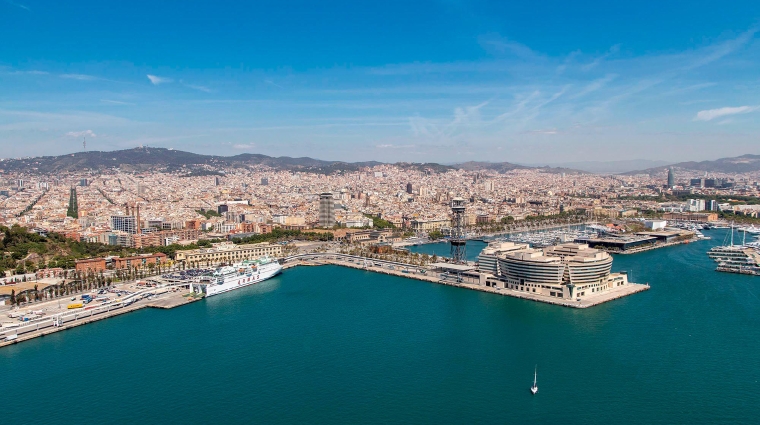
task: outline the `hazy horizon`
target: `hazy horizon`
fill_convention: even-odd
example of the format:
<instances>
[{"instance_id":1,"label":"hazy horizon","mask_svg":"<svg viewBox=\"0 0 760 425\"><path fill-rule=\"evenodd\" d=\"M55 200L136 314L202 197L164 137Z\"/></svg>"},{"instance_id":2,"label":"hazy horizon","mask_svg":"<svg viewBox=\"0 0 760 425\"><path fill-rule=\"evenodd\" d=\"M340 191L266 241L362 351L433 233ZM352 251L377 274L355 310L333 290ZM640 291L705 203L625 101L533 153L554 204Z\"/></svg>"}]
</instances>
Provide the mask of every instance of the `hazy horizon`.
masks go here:
<instances>
[{"instance_id":1,"label":"hazy horizon","mask_svg":"<svg viewBox=\"0 0 760 425\"><path fill-rule=\"evenodd\" d=\"M661 167L687 161L667 161L652 159L637 158L628 160L590 161L545 162L526 162L505 160L501 161L472 159L457 161L440 162L426 161L421 162L435 163L443 165L456 165L469 162L484 163L511 163L517 165L531 167L545 167L574 169L599 174L618 174L638 170ZM372 159L360 159L348 161L315 155L279 155L274 157L309 158L324 161L340 161L349 163L372 162L372 161L390 164L402 162L420 162L420 161L399 160L391 161L380 161ZM18 157L6 157L0 156L0 160L15 160L27 158L54 156L64 156L85 153L82 149L60 154L41 155ZM145 145L127 149L134 149L139 148L154 149L158 148L163 149L173 150L202 155L213 155L200 152L195 152L188 150ZM212 154L221 157L231 157L244 154L260 154L256 152L230 152L225 154ZM120 151L125 149L110 150L108 151L89 149L85 152L97 152L106 153ZM705 161L712 161L730 157L709 158ZM745 155L755 155L753 154L741 154Z\"/></svg>"}]
</instances>

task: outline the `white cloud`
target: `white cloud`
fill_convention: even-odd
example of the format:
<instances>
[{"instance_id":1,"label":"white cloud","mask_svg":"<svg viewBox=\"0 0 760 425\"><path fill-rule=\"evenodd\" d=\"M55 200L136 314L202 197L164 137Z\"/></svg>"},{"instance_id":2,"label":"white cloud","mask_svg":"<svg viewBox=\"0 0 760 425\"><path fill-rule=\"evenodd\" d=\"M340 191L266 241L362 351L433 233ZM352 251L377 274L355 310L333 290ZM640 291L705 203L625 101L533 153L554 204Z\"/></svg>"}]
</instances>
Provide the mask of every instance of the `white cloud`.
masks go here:
<instances>
[{"instance_id":1,"label":"white cloud","mask_svg":"<svg viewBox=\"0 0 760 425\"><path fill-rule=\"evenodd\" d=\"M265 83L281 89L285 88L281 86L282 85L277 84L270 79L268 79L264 80Z\"/></svg>"},{"instance_id":2,"label":"white cloud","mask_svg":"<svg viewBox=\"0 0 760 425\"><path fill-rule=\"evenodd\" d=\"M502 54L507 54L526 59L534 59L541 56L527 46L518 42L509 39L498 34L492 34L483 35L477 39L481 47L493 54L501 55Z\"/></svg>"},{"instance_id":3,"label":"white cloud","mask_svg":"<svg viewBox=\"0 0 760 425\"><path fill-rule=\"evenodd\" d=\"M253 143L249 143L245 144L237 144L233 145L234 150L235 149L242 150L252 149L256 147L257 146Z\"/></svg>"},{"instance_id":4,"label":"white cloud","mask_svg":"<svg viewBox=\"0 0 760 425\"><path fill-rule=\"evenodd\" d=\"M74 131L66 133L66 136L78 138L85 137L95 138L96 134L91 130L85 130L83 131Z\"/></svg>"},{"instance_id":5,"label":"white cloud","mask_svg":"<svg viewBox=\"0 0 760 425\"><path fill-rule=\"evenodd\" d=\"M725 116L749 113L760 109L760 106L741 106L739 107L724 107L716 109L706 110L699 111L694 119L696 121L709 121L721 117Z\"/></svg>"},{"instance_id":6,"label":"white cloud","mask_svg":"<svg viewBox=\"0 0 760 425\"><path fill-rule=\"evenodd\" d=\"M572 99L576 99L586 95L594 92L602 88L610 82L617 78L617 74L609 74L603 78L595 80L590 83L578 93L573 96L572 95Z\"/></svg>"},{"instance_id":7,"label":"white cloud","mask_svg":"<svg viewBox=\"0 0 760 425\"><path fill-rule=\"evenodd\" d=\"M543 129L539 130L534 130L526 132L526 134L530 134L549 135L555 135L559 133L559 131L555 129Z\"/></svg>"},{"instance_id":8,"label":"white cloud","mask_svg":"<svg viewBox=\"0 0 760 425\"><path fill-rule=\"evenodd\" d=\"M376 145L376 148L383 149L402 149L415 147L416 146L412 144L404 145L384 144L383 144Z\"/></svg>"},{"instance_id":9,"label":"white cloud","mask_svg":"<svg viewBox=\"0 0 760 425\"><path fill-rule=\"evenodd\" d=\"M212 93L215 91L207 87L201 85L185 84L185 86L189 88L207 93Z\"/></svg>"},{"instance_id":10,"label":"white cloud","mask_svg":"<svg viewBox=\"0 0 760 425\"><path fill-rule=\"evenodd\" d=\"M169 78L161 77L153 75L148 74L147 77L153 85L159 85L165 83L169 83L173 82L173 79Z\"/></svg>"},{"instance_id":11,"label":"white cloud","mask_svg":"<svg viewBox=\"0 0 760 425\"><path fill-rule=\"evenodd\" d=\"M49 73L45 71L34 70L24 71L18 70L16 71L9 72L6 74L13 75L48 75Z\"/></svg>"},{"instance_id":12,"label":"white cloud","mask_svg":"<svg viewBox=\"0 0 760 425\"><path fill-rule=\"evenodd\" d=\"M594 59L592 62L581 67L582 71L589 71L597 66L609 57L619 52L620 48L620 44L616 44L611 47L608 52L601 56Z\"/></svg>"},{"instance_id":13,"label":"white cloud","mask_svg":"<svg viewBox=\"0 0 760 425\"><path fill-rule=\"evenodd\" d=\"M95 80L98 78L90 75L80 74L63 74L59 76L62 78L83 81L90 81Z\"/></svg>"},{"instance_id":14,"label":"white cloud","mask_svg":"<svg viewBox=\"0 0 760 425\"><path fill-rule=\"evenodd\" d=\"M28 7L22 4L18 3L16 3L10 0L6 0L6 3L17 7L25 10L31 12L31 9Z\"/></svg>"},{"instance_id":15,"label":"white cloud","mask_svg":"<svg viewBox=\"0 0 760 425\"><path fill-rule=\"evenodd\" d=\"M116 100L105 99L101 99L101 102L110 104L121 105L134 105L134 103L125 102Z\"/></svg>"}]
</instances>

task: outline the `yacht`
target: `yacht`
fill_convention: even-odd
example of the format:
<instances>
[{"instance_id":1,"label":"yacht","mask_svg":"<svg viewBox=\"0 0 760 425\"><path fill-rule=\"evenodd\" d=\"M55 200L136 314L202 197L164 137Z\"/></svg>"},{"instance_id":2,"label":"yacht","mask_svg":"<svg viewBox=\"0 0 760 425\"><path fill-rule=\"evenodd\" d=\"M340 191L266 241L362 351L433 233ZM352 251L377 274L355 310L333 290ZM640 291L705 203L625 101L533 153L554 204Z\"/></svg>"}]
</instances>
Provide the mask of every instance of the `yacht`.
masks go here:
<instances>
[{"instance_id":1,"label":"yacht","mask_svg":"<svg viewBox=\"0 0 760 425\"><path fill-rule=\"evenodd\" d=\"M748 244L743 240L741 245L734 245L733 225L722 246L716 246L710 249L706 254L718 264L717 270L720 271L741 273L756 274L760 273L760 268L758 265L756 249L753 242ZM744 236L746 237L746 231Z\"/></svg>"},{"instance_id":2,"label":"yacht","mask_svg":"<svg viewBox=\"0 0 760 425\"><path fill-rule=\"evenodd\" d=\"M532 386L530 389L531 393L534 395L538 392L537 381L537 365L536 368L534 370L534 381Z\"/></svg>"},{"instance_id":3,"label":"yacht","mask_svg":"<svg viewBox=\"0 0 760 425\"><path fill-rule=\"evenodd\" d=\"M740 232L749 233L755 235L760 235L760 227L755 227L754 223L753 225L743 227L736 229Z\"/></svg>"}]
</instances>

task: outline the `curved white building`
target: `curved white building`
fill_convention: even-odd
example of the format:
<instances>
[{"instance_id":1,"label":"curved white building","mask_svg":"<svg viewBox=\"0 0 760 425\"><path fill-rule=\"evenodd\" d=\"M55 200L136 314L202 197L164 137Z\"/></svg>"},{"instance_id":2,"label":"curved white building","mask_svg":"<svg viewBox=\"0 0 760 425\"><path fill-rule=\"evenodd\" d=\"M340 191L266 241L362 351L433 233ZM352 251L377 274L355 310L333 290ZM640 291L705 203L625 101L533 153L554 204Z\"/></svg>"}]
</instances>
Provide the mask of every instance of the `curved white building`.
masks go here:
<instances>
[{"instance_id":1,"label":"curved white building","mask_svg":"<svg viewBox=\"0 0 760 425\"><path fill-rule=\"evenodd\" d=\"M611 274L612 257L608 253L589 247L585 244L575 244L569 243L540 249L528 248L504 253L498 257L500 275L506 288L562 298L573 299L597 293L627 283L627 277L623 274Z\"/></svg>"}]
</instances>

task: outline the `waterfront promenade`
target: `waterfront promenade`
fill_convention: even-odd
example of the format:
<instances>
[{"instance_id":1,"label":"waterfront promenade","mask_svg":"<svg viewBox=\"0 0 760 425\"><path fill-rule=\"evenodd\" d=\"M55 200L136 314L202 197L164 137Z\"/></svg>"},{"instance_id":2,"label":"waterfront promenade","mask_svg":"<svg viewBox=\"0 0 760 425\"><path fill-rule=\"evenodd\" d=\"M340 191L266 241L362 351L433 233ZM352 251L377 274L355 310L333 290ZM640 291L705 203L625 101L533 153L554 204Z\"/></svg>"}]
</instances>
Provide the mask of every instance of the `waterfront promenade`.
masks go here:
<instances>
[{"instance_id":1,"label":"waterfront promenade","mask_svg":"<svg viewBox=\"0 0 760 425\"><path fill-rule=\"evenodd\" d=\"M405 263L334 253L315 253L290 256L283 259L283 270L301 266L314 266L333 265L450 286L566 307L584 309L640 292L648 290L650 285L632 283L578 300L561 299L528 292L473 283L453 274L446 274ZM155 288L142 289L115 301L85 309L64 310L61 306L56 310L54 306L57 300L35 306L35 309L54 310L54 313L26 322L22 322L14 327L3 327L0 331L0 348L9 345L50 334L148 307L168 309L180 306L201 299L186 291L186 283L167 283Z\"/></svg>"},{"instance_id":2,"label":"waterfront promenade","mask_svg":"<svg viewBox=\"0 0 760 425\"><path fill-rule=\"evenodd\" d=\"M161 288L148 288L129 295L120 300L103 304L86 309L82 308L70 310L63 309L56 313L51 314L26 322L21 322L15 327L3 327L0 331L0 348L9 345L94 322L149 307L167 309L186 304L201 299L200 297L194 297L186 292L178 292L178 285L168 285ZM56 301L52 301L34 306L35 310L54 310Z\"/></svg>"},{"instance_id":3,"label":"waterfront promenade","mask_svg":"<svg viewBox=\"0 0 760 425\"><path fill-rule=\"evenodd\" d=\"M423 267L397 262L367 258L345 254L320 253L318 254L304 254L288 257L285 262L284 268L303 266L334 265L364 270L379 273L457 287L500 295L507 296L572 308L588 308L630 295L650 289L648 284L631 283L593 295L584 297L581 301L556 298L528 292L493 286L489 286L462 281L458 281L454 275L443 277L438 273L425 269L425 273L422 273Z\"/></svg>"}]
</instances>

